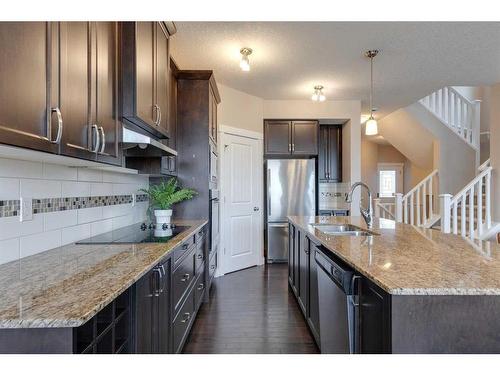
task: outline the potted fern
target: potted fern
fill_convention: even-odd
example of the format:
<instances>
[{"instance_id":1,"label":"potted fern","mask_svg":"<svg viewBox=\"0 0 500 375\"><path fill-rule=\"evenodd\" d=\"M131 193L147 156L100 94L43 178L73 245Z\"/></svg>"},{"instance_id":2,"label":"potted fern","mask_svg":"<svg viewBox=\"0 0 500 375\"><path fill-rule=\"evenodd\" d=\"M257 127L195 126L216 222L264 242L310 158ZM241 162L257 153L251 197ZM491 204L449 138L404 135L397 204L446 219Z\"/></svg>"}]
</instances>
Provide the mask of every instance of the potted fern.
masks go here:
<instances>
[{"instance_id":1,"label":"potted fern","mask_svg":"<svg viewBox=\"0 0 500 375\"><path fill-rule=\"evenodd\" d=\"M158 237L172 236L172 231L171 226L172 206L177 203L191 199L198 193L195 190L187 188L179 188L177 178L172 178L167 181L153 186L148 189L140 189L149 196L150 209L153 209L155 218L156 225L154 235Z\"/></svg>"}]
</instances>

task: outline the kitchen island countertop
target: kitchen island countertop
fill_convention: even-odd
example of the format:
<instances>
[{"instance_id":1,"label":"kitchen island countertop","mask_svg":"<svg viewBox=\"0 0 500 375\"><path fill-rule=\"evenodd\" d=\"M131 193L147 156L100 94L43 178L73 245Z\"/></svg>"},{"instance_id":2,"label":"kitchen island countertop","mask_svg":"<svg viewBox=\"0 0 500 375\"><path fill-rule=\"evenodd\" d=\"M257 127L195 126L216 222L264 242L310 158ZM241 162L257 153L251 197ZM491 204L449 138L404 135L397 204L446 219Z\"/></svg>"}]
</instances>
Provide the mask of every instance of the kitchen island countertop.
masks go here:
<instances>
[{"instance_id":1,"label":"kitchen island countertop","mask_svg":"<svg viewBox=\"0 0 500 375\"><path fill-rule=\"evenodd\" d=\"M475 240L475 241L455 235L442 233L437 230L421 228L384 219L374 219L373 231L379 235L367 236L339 236L323 234L314 224L340 224L347 223L366 228L364 220L360 217L326 217L290 216L289 221L300 228L307 235L313 237L327 249L392 295L500 295L500 246L492 242Z\"/></svg>"}]
</instances>

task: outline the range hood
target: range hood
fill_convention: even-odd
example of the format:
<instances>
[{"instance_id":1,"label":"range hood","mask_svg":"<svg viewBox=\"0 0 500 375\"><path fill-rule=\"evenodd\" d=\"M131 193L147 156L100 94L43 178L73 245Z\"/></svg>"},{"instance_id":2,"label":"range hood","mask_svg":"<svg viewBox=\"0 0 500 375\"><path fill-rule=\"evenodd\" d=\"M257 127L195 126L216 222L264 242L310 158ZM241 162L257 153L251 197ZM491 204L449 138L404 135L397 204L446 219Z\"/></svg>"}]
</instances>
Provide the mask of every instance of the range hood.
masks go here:
<instances>
[{"instance_id":1,"label":"range hood","mask_svg":"<svg viewBox=\"0 0 500 375\"><path fill-rule=\"evenodd\" d=\"M174 156L178 155L176 151L162 143L162 142L148 136L129 129L123 126L122 141L125 156L144 157L151 157Z\"/></svg>"}]
</instances>

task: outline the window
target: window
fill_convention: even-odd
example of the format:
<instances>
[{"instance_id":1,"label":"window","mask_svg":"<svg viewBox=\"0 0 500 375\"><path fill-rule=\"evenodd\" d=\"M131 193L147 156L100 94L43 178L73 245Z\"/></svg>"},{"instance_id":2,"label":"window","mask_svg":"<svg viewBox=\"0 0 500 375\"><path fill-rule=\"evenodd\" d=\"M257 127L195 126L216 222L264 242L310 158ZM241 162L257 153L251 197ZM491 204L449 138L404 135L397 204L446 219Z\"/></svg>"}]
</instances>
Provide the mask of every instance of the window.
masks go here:
<instances>
[{"instance_id":1,"label":"window","mask_svg":"<svg viewBox=\"0 0 500 375\"><path fill-rule=\"evenodd\" d=\"M379 194L381 198L387 197L391 197L395 196L396 190L396 170L379 170Z\"/></svg>"}]
</instances>

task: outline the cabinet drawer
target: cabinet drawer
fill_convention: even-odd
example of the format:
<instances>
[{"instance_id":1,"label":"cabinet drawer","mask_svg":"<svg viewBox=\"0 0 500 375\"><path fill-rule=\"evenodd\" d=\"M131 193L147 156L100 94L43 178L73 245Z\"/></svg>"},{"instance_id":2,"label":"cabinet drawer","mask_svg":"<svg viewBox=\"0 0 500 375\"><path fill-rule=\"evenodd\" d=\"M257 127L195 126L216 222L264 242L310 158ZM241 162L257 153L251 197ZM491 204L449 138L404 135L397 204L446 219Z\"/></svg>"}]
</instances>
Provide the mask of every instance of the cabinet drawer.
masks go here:
<instances>
[{"instance_id":1,"label":"cabinet drawer","mask_svg":"<svg viewBox=\"0 0 500 375\"><path fill-rule=\"evenodd\" d=\"M185 258L176 270L174 271L172 279L172 289L174 305L174 310L177 311L180 305L182 298L185 294L189 287L194 281L195 273L195 252L191 251L189 255Z\"/></svg>"},{"instance_id":2,"label":"cabinet drawer","mask_svg":"<svg viewBox=\"0 0 500 375\"><path fill-rule=\"evenodd\" d=\"M217 268L218 262L218 254L216 251L211 258L210 260L209 267L209 278L211 279L213 276Z\"/></svg>"},{"instance_id":3,"label":"cabinet drawer","mask_svg":"<svg viewBox=\"0 0 500 375\"><path fill-rule=\"evenodd\" d=\"M173 323L173 338L174 352L176 353L180 352L183 343L189 331L191 321L194 317L194 295L195 289L192 289L175 319Z\"/></svg>"},{"instance_id":4,"label":"cabinet drawer","mask_svg":"<svg viewBox=\"0 0 500 375\"><path fill-rule=\"evenodd\" d=\"M202 300L204 292L206 288L205 283L205 270L203 269L198 277L194 286L195 300L195 309L197 309Z\"/></svg>"},{"instance_id":5,"label":"cabinet drawer","mask_svg":"<svg viewBox=\"0 0 500 375\"><path fill-rule=\"evenodd\" d=\"M204 250L204 246L200 246L202 247L197 247L195 251L195 269L197 276L199 273L200 267L204 264L205 258Z\"/></svg>"},{"instance_id":6,"label":"cabinet drawer","mask_svg":"<svg viewBox=\"0 0 500 375\"><path fill-rule=\"evenodd\" d=\"M174 266L176 266L189 251L194 244L195 238L193 235L192 237L188 238L185 242L178 246L174 251L173 260L174 258Z\"/></svg>"}]
</instances>

